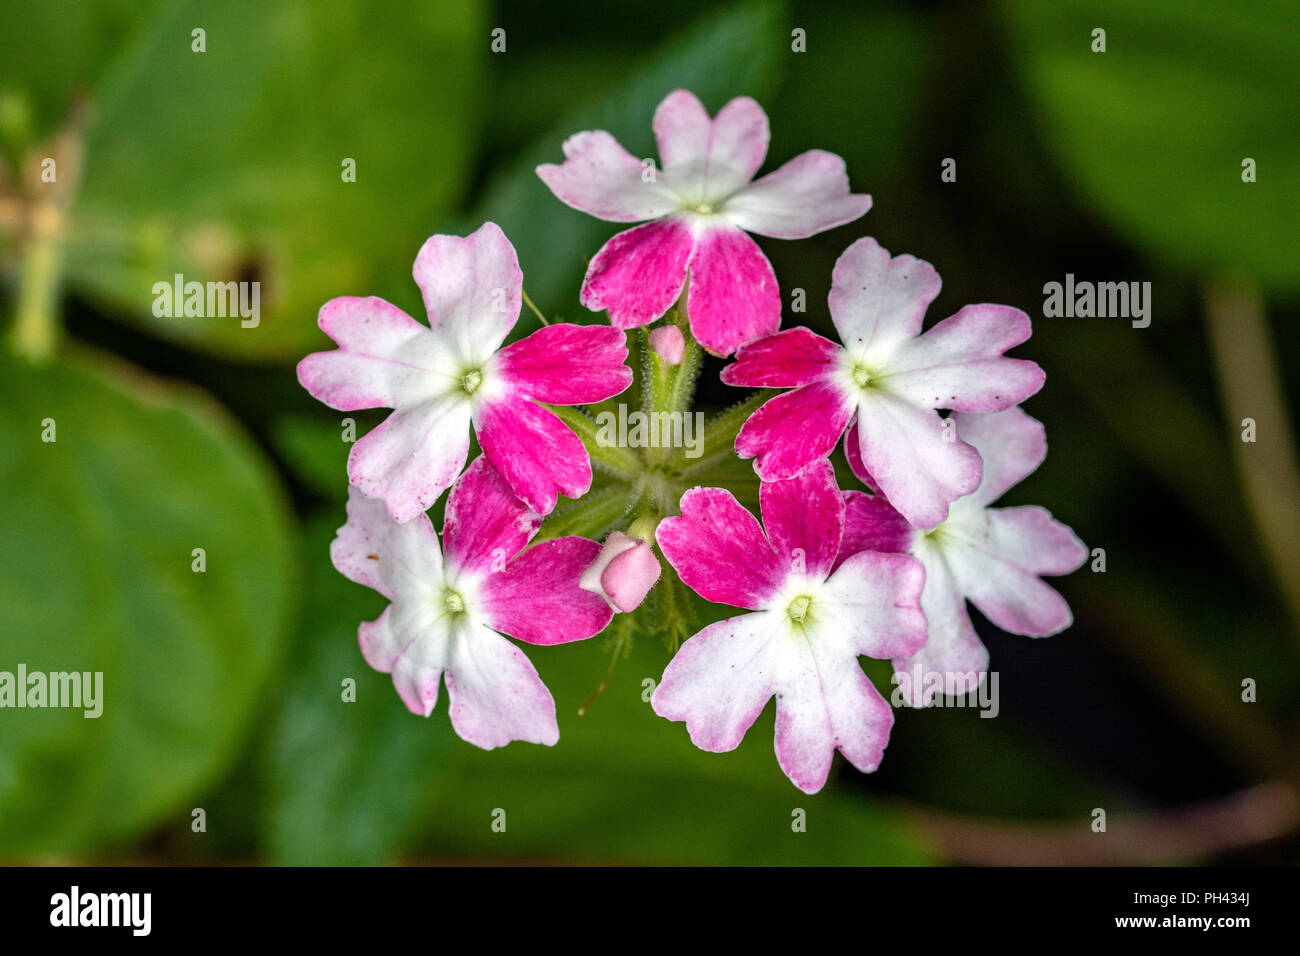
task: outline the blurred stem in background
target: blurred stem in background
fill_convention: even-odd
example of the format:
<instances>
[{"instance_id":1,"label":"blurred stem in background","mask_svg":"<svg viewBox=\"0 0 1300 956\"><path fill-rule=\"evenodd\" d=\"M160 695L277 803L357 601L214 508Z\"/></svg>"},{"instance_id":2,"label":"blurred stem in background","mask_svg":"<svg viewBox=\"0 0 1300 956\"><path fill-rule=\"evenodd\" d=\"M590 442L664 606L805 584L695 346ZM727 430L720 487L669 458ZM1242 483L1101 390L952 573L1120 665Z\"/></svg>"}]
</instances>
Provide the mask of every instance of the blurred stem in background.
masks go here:
<instances>
[{"instance_id":1,"label":"blurred stem in background","mask_svg":"<svg viewBox=\"0 0 1300 956\"><path fill-rule=\"evenodd\" d=\"M1300 824L1300 805L1295 790L1283 783L1264 783L1231 795L1171 811L1112 816L1107 831L1121 839L1102 840L1085 824L1025 824L975 818L917 808L912 814L914 821L927 833L941 855L952 862L1013 866L1075 866L1163 864L1178 861L1194 861L1283 837Z\"/></svg>"},{"instance_id":2,"label":"blurred stem in background","mask_svg":"<svg viewBox=\"0 0 1300 956\"><path fill-rule=\"evenodd\" d=\"M1234 452L1248 509L1275 580L1292 620L1292 634L1300 651L1300 476L1297 472L1296 442L1287 415L1273 339L1266 320L1262 293L1254 284L1239 278L1222 278L1207 283L1204 289L1205 311L1209 343L1219 379L1219 387L1231 430L1244 427L1244 419L1254 420L1257 441L1234 441Z\"/></svg>"},{"instance_id":3,"label":"blurred stem in background","mask_svg":"<svg viewBox=\"0 0 1300 956\"><path fill-rule=\"evenodd\" d=\"M25 189L19 184L17 207L21 266L18 298L11 334L11 346L15 352L35 362L45 362L54 354L60 332L60 280L65 222L80 180L86 111L84 104L74 107L69 120L46 148L30 150L22 160L16 178L18 183L34 184ZM45 162L50 164L47 179Z\"/></svg>"}]
</instances>

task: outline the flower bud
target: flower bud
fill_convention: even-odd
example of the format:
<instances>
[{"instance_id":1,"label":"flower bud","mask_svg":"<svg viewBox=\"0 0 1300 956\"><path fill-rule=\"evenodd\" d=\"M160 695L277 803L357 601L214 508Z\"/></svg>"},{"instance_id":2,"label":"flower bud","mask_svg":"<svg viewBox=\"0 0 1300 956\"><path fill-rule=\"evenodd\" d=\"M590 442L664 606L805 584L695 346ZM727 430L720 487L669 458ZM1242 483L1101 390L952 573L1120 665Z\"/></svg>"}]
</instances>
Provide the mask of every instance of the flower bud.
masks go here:
<instances>
[{"instance_id":1,"label":"flower bud","mask_svg":"<svg viewBox=\"0 0 1300 956\"><path fill-rule=\"evenodd\" d=\"M661 567L648 542L619 532L611 532L595 560L586 570L579 581L581 588L603 596L617 612L630 612L639 606L650 589L660 577Z\"/></svg>"},{"instance_id":2,"label":"flower bud","mask_svg":"<svg viewBox=\"0 0 1300 956\"><path fill-rule=\"evenodd\" d=\"M675 325L665 325L651 331L649 335L650 346L665 363L675 366L681 363L684 357L685 341L681 330Z\"/></svg>"}]
</instances>

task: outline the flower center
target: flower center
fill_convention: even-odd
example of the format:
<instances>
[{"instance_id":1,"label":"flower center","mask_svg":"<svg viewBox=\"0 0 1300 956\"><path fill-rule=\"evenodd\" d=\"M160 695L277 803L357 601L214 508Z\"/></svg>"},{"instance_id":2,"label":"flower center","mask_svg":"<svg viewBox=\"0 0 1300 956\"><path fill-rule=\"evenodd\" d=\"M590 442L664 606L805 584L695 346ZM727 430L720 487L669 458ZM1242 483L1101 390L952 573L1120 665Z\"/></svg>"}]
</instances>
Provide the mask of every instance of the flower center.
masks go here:
<instances>
[{"instance_id":1,"label":"flower center","mask_svg":"<svg viewBox=\"0 0 1300 956\"><path fill-rule=\"evenodd\" d=\"M871 375L867 368L860 364L856 364L852 371L852 377L854 381L859 387L864 389L870 386L871 379Z\"/></svg>"},{"instance_id":2,"label":"flower center","mask_svg":"<svg viewBox=\"0 0 1300 956\"><path fill-rule=\"evenodd\" d=\"M787 608L787 614L791 621L797 624L802 624L808 616L811 607L812 599L806 595L800 595L790 602Z\"/></svg>"},{"instance_id":3,"label":"flower center","mask_svg":"<svg viewBox=\"0 0 1300 956\"><path fill-rule=\"evenodd\" d=\"M472 369L463 374L460 381L462 390L468 395L473 395L481 385L483 380L482 370Z\"/></svg>"},{"instance_id":4,"label":"flower center","mask_svg":"<svg viewBox=\"0 0 1300 956\"><path fill-rule=\"evenodd\" d=\"M449 588L445 590L443 597L443 604L446 611L453 616L465 613L465 603L464 599L460 593Z\"/></svg>"}]
</instances>

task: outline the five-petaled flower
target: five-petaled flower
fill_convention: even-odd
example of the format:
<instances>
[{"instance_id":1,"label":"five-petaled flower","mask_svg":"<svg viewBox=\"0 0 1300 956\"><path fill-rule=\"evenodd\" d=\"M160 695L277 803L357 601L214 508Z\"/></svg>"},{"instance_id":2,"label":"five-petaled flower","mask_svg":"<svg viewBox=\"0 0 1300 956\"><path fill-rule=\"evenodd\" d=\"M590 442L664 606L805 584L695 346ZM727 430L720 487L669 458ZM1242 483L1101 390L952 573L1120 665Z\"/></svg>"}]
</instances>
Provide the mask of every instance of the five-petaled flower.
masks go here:
<instances>
[{"instance_id":1,"label":"five-petaled flower","mask_svg":"<svg viewBox=\"0 0 1300 956\"><path fill-rule=\"evenodd\" d=\"M1042 575L1064 575L1081 566L1088 552L1072 530L1039 506L989 508L1002 494L1036 470L1047 456L1044 426L1017 407L993 414L953 414L956 432L977 449L984 462L982 483L973 494L956 500L944 522L929 531L912 527L884 496L847 492L846 548L908 553L919 559L927 570L921 605L928 622L928 639L923 649L911 658L899 657L893 662L904 697L911 706L928 705L941 684L930 676L942 674L944 694L963 694L976 687L988 668L988 653L973 628L965 606L968 598L997 626L1011 633L1039 637L1054 635L1071 625L1071 611L1063 597L1041 579ZM870 486L872 478L850 446L849 461L854 471Z\"/></svg>"},{"instance_id":2,"label":"five-petaled flower","mask_svg":"<svg viewBox=\"0 0 1300 956\"><path fill-rule=\"evenodd\" d=\"M437 235L426 240L414 263L414 278L423 295L430 325L426 327L381 298L341 297L324 304L318 324L340 347L306 356L298 366L298 379L313 396L339 410L390 407L396 411L352 447L348 463L349 482L367 495L383 499L394 519L402 523L425 511L457 477L467 461L471 420L484 453L529 507L545 515L554 508L558 494L579 498L591 485L590 457L579 438L540 402L567 405L598 402L622 392L632 381L624 332L605 326L550 325L500 350L499 346L519 318L523 280L514 248L497 225L488 222L467 238Z\"/></svg>"},{"instance_id":3,"label":"five-petaled flower","mask_svg":"<svg viewBox=\"0 0 1300 956\"><path fill-rule=\"evenodd\" d=\"M859 770L870 773L879 765L893 722L892 710L858 665L859 654L884 659L912 657L925 642L925 620L919 606L924 579L924 568L909 556L868 551L849 553L842 548L846 506L829 462L823 460L795 478L761 484L760 501L764 527L723 488L693 488L682 497L680 517L665 518L656 531L662 551L684 582L707 600L752 610L708 626L686 641L669 664L651 701L656 714L685 722L693 743L713 753L734 750L773 694L777 697L775 747L780 767L797 787L812 794L824 786L837 748Z\"/></svg>"},{"instance_id":4,"label":"five-petaled flower","mask_svg":"<svg viewBox=\"0 0 1300 956\"><path fill-rule=\"evenodd\" d=\"M603 598L578 587L580 576L601 550L596 542L576 537L555 538L525 549L539 528L542 516L527 508L483 455L472 463L448 495L442 546L426 513L403 525L394 521L379 501L351 490L347 521L330 547L334 566L349 579L378 591L392 601L377 620L360 625L359 642L366 661L379 672L390 673L401 699L412 712L428 717L436 703L441 678L446 677L451 725L464 740L488 750L516 740L552 745L559 739L554 701L528 658L501 633L534 645L551 645L586 639L604 629L614 612Z\"/></svg>"},{"instance_id":5,"label":"five-petaled flower","mask_svg":"<svg viewBox=\"0 0 1300 956\"><path fill-rule=\"evenodd\" d=\"M604 220L618 222L652 221L613 236L591 261L581 292L581 303L594 311L608 310L611 323L624 329L642 326L664 314L679 297L689 273L686 309L695 338L714 354L728 355L744 344L779 329L781 305L777 282L770 263L748 233L783 239L803 238L862 217L872 205L869 195L851 193L844 163L839 156L820 150L807 151L761 179L752 182L768 151L769 129L766 113L749 97L734 98L712 119L695 95L679 89L660 102L652 123L663 169L646 166L603 130L579 132L564 142L565 163L541 165L536 171L557 197L570 206Z\"/></svg>"},{"instance_id":6,"label":"five-petaled flower","mask_svg":"<svg viewBox=\"0 0 1300 956\"><path fill-rule=\"evenodd\" d=\"M741 348L736 361L721 372L724 383L740 386L793 388L762 405L739 431L735 448L742 458L755 458L755 470L764 481L790 478L830 453L847 426L870 475L895 508L919 528L933 528L945 519L950 503L974 491L981 482L980 454L947 424L935 409L980 413L995 412L1016 405L1040 389L1045 375L1035 363L1002 355L1031 335L1030 319L1021 310L1001 305L968 305L922 334L923 314L940 289L940 277L929 264L906 254L895 258L869 237L851 245L836 262L828 306L843 346L801 327L784 331Z\"/></svg>"}]
</instances>

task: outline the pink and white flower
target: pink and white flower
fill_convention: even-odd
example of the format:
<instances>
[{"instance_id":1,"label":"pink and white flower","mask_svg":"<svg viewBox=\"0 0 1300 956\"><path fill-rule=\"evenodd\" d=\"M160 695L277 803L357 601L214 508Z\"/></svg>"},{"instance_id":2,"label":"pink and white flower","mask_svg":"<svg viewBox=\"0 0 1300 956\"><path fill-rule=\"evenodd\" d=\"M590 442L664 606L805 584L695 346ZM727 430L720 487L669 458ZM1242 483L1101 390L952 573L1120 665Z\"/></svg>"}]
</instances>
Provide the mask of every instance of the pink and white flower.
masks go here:
<instances>
[{"instance_id":1,"label":"pink and white flower","mask_svg":"<svg viewBox=\"0 0 1300 956\"><path fill-rule=\"evenodd\" d=\"M858 655L887 659L912 657L925 642L925 620L919 606L924 578L922 565L905 555L868 552L842 554L846 507L829 462L824 460L792 479L761 484L760 499L764 528L727 490L694 487L681 498L681 516L663 519L656 533L662 551L685 583L708 601L748 608L751 612L710 625L686 641L668 666L650 703L660 716L686 722L691 739L702 751L733 751L772 696L777 698L775 749L781 770L801 789L812 794L824 786L837 748L859 770L870 773L880 764L893 722L893 711L860 668Z\"/></svg>"},{"instance_id":2,"label":"pink and white flower","mask_svg":"<svg viewBox=\"0 0 1300 956\"><path fill-rule=\"evenodd\" d=\"M843 346L801 328L787 330L743 347L721 376L730 385L794 389L763 404L737 434L736 449L741 458L755 458L755 470L764 481L790 478L829 454L846 428L855 423L861 460L894 507L918 528L933 528L945 519L950 503L976 490L981 480L981 463L977 449L954 434L935 409L987 413L1014 406L1039 390L1045 378L1041 368L1031 361L1005 357L1002 353L1030 338L1031 324L1027 314L1006 305L968 305L922 334L923 313L940 290L940 277L930 265L907 254L894 258L872 238L861 239L848 248L836 262L828 304Z\"/></svg>"},{"instance_id":3,"label":"pink and white flower","mask_svg":"<svg viewBox=\"0 0 1300 956\"><path fill-rule=\"evenodd\" d=\"M1041 638L1061 632L1073 622L1069 604L1040 576L1070 574L1087 559L1087 549L1069 527L1053 519L1048 510L1035 506L999 508L987 507L1035 470L1047 456L1044 426L1017 407L991 414L955 414L951 417L958 434L980 452L984 464L982 481L974 493L954 502L945 521L929 531L915 528L880 495L846 492L847 515L842 555L866 548L914 555L926 568L926 579L920 605L928 621L928 641L917 655L897 657L893 663L909 705L924 706L934 697L938 683L931 675L942 674L945 694L963 694L977 687L987 670L989 655L972 626L965 604L968 599L998 627L1015 634ZM873 482L858 456L850 452L849 463L866 483Z\"/></svg>"},{"instance_id":4,"label":"pink and white flower","mask_svg":"<svg viewBox=\"0 0 1300 956\"><path fill-rule=\"evenodd\" d=\"M527 656L501 634L538 646L584 640L603 630L613 615L605 600L580 588L578 579L600 550L598 543L574 536L553 539L524 550L536 533L543 517L527 508L485 457L478 457L455 484L448 497L442 547L426 513L397 524L379 501L350 489L347 520L330 547L334 566L349 579L378 591L392 602L377 619L359 626L359 642L366 661L378 671L391 674L397 692L411 712L427 717L436 705L441 679L446 677L451 723L463 740L488 750L516 740L552 745L559 739L554 701Z\"/></svg>"},{"instance_id":5,"label":"pink and white flower","mask_svg":"<svg viewBox=\"0 0 1300 956\"><path fill-rule=\"evenodd\" d=\"M729 355L739 346L779 329L781 305L777 282L769 261L747 233L786 239L804 238L862 217L872 205L869 195L851 194L844 162L839 156L820 150L807 151L761 179L753 180L769 148L769 122L762 108L747 96L731 100L712 120L699 100L687 90L676 90L659 104L652 123L663 169L646 166L603 130L579 132L564 142L565 163L540 165L536 172L558 198L571 207L609 222L648 222L610 238L590 263L580 301L594 311L608 310L612 325L625 329L643 326L664 314L680 296L689 271L690 285L685 306L695 338L714 354Z\"/></svg>"},{"instance_id":6,"label":"pink and white flower","mask_svg":"<svg viewBox=\"0 0 1300 956\"><path fill-rule=\"evenodd\" d=\"M423 325L381 298L341 297L327 302L320 311L319 325L340 347L306 356L298 366L299 381L315 397L340 411L388 406L395 412L353 446L347 463L350 483L369 496L383 499L395 521L406 522L428 509L466 465L471 421L485 454L529 507L544 514L553 510L559 494L577 498L589 489L592 478L589 456L578 437L541 403L567 405L599 402L625 390L632 380L624 333L606 326L550 325L504 348L499 347L516 322L521 308L522 274L513 247L497 225L488 222L467 238L436 234L425 242L414 263L414 278L423 295L430 325Z\"/></svg>"}]
</instances>

